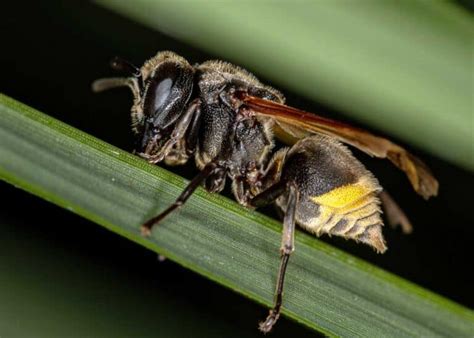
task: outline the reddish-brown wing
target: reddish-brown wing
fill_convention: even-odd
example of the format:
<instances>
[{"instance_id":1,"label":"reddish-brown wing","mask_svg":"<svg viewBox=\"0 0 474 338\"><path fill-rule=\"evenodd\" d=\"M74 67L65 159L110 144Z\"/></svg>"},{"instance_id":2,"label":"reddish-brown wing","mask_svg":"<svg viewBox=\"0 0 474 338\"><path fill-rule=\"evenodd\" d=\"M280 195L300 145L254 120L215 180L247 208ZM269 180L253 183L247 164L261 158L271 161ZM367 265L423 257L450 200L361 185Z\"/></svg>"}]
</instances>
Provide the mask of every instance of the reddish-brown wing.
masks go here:
<instances>
[{"instance_id":1,"label":"reddish-brown wing","mask_svg":"<svg viewBox=\"0 0 474 338\"><path fill-rule=\"evenodd\" d=\"M243 102L244 107L256 115L275 119L278 125L275 129L276 136L285 143L294 144L297 140L315 133L319 133L331 136L343 142L353 146L372 156L383 158L387 158L399 168L406 173L415 191L426 199L437 194L439 184L427 166L420 160L398 145L384 138L376 136L364 130L346 124L322 117L271 101L258 98L239 92L236 97Z\"/></svg>"}]
</instances>

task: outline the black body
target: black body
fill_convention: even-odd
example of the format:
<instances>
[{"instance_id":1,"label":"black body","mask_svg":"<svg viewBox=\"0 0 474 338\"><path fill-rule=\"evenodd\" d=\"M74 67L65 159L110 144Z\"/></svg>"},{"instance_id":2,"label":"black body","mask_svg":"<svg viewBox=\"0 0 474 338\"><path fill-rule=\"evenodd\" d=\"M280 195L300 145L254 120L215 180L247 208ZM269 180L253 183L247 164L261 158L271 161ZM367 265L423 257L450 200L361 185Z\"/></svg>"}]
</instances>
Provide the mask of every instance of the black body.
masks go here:
<instances>
[{"instance_id":1,"label":"black body","mask_svg":"<svg viewBox=\"0 0 474 338\"><path fill-rule=\"evenodd\" d=\"M238 202L249 207L256 207L275 202L285 214L283 228L280 270L275 295L275 306L260 327L263 332L268 332L279 317L285 272L289 257L294 249L294 234L295 222L317 235L321 233L335 234L371 245L379 251L383 251L385 247L381 233L381 223L377 195L381 190L374 178L341 144L328 138L309 137L295 144L291 149L285 148L270 156L274 146L272 128L275 120L250 114L247 109L241 109L242 102L238 99L237 92L284 104L284 97L280 92L259 82L253 75L238 67L221 61L209 61L199 65L192 66L183 58L171 52L160 52L139 69L124 61L116 59L112 65L116 69L128 71L132 77L124 78L111 78L98 80L92 85L95 91L121 86L128 86L135 97L131 111L133 129L139 139L137 153L151 163L165 162L170 165L179 165L187 162L192 155L200 172L172 205L156 217L142 225L143 235L149 235L153 226L184 203L198 186L203 184L209 192L220 192L224 187L228 177L232 182L232 190ZM355 191L364 191L364 195L354 197L363 213L344 205L344 214L324 204L334 189L354 186ZM347 231L335 233L332 229L337 229Z\"/></svg>"}]
</instances>

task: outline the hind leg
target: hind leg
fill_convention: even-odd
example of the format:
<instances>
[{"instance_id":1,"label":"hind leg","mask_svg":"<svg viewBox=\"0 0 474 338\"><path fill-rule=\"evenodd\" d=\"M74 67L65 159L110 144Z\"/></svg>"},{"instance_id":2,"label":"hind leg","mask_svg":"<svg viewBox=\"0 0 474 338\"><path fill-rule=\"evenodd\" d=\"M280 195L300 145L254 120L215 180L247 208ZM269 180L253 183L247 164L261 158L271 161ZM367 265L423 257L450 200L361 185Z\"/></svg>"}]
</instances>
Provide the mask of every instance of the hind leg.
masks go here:
<instances>
[{"instance_id":1,"label":"hind leg","mask_svg":"<svg viewBox=\"0 0 474 338\"><path fill-rule=\"evenodd\" d=\"M381 199L383 208L385 212L388 222L393 229L399 224L404 234L409 234L413 231L413 227L410 221L406 215L401 208L386 191L382 191L379 195L380 199Z\"/></svg>"},{"instance_id":2,"label":"hind leg","mask_svg":"<svg viewBox=\"0 0 474 338\"><path fill-rule=\"evenodd\" d=\"M294 184L279 182L254 198L250 203L252 206L261 206L272 202L277 198L284 193L288 194L286 210L283 223L282 239L281 243L280 252L281 257L275 292L274 299L274 305L265 320L259 324L259 328L262 332L266 333L270 332L280 315L283 298L283 289L287 266L291 254L294 250L294 243L295 221L296 207L298 203L299 195L297 188Z\"/></svg>"}]
</instances>

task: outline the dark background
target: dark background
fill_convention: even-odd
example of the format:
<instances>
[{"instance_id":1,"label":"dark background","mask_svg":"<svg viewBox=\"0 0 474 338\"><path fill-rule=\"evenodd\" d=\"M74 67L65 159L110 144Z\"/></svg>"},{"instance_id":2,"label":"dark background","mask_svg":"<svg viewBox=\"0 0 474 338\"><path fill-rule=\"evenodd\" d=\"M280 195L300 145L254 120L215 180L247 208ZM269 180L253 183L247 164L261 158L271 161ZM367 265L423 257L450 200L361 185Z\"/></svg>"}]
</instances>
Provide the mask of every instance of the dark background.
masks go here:
<instances>
[{"instance_id":1,"label":"dark background","mask_svg":"<svg viewBox=\"0 0 474 338\"><path fill-rule=\"evenodd\" d=\"M102 312L126 314L121 307L130 307L126 300L134 299L132 312L144 320L155 320L162 328L169 327L171 332L191 332L199 337L199 325L212 326L212 335L222 336L223 332L259 336L255 328L257 321L265 316L266 310L250 301L169 261L159 263L155 254L69 212L1 182L0 190L2 198L0 236L6 244L0 246L0 264L18 265L18 272L26 265L45 264L51 268L51 275L27 277L52 286L63 285L63 297L79 290L91 309L99 307ZM79 2L13 5L10 1L2 21L2 40L0 88L1 92L123 149L132 150L133 140L129 125L129 110L132 96L124 89L93 96L89 86L95 78L114 75L107 62L117 54L139 65L160 50L172 50L185 57L192 63L215 57L93 5ZM432 167L440 182L440 196L426 203L412 191L404 176L388 163L359 156L377 176L384 186L399 202L413 222L416 231L410 236L403 236L400 230L384 229L389 249L385 255L377 255L368 248L338 239L323 239L396 274L471 308L474 304L472 269L472 238L474 238L471 190L474 186L472 174L418 149L411 149ZM280 88L286 95L290 105L356 123L340 113ZM285 336L289 331L296 336L311 335L309 331L284 318L272 336ZM78 278L100 285L110 285L105 294L95 294L94 285L79 285ZM191 166L171 169L189 178L197 171ZM116 315L119 326L128 327L126 316ZM64 285L78 282L77 289L69 289ZM124 292L134 294L120 300ZM71 227L76 228L75 237L71 236ZM137 331L141 337L152 333ZM184 307L195 311L180 311ZM252 69L258 77L258 69Z\"/></svg>"}]
</instances>

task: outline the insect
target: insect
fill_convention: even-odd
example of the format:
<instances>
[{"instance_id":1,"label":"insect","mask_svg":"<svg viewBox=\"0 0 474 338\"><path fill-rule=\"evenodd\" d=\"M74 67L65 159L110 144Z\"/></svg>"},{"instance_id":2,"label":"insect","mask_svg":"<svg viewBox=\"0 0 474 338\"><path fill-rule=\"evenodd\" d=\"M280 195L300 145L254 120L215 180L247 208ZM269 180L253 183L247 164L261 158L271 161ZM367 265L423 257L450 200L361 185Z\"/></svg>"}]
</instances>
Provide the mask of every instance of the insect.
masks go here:
<instances>
[{"instance_id":1,"label":"insect","mask_svg":"<svg viewBox=\"0 0 474 338\"><path fill-rule=\"evenodd\" d=\"M112 68L130 74L126 77L98 79L92 84L95 92L126 85L133 92L133 104L131 110L132 128L138 138L137 154L151 163L164 162L169 165L182 165L192 157L200 172L188 185L174 203L157 216L144 223L141 228L143 235L148 236L153 228L169 214L184 204L196 188L202 184L210 192L222 192L227 180L231 182L233 195L240 204L254 209L274 202L284 215L279 270L276 285L274 304L267 317L259 326L261 331L269 332L280 315L285 274L290 255L294 250L295 223L318 236L322 234L335 235L367 244L382 254L387 248L382 234L381 202L386 209L390 221L401 223L406 232L410 230L409 221L395 202L382 189L376 178L354 157L344 143L359 149L372 156L388 159L405 172L415 191L426 199L437 194L438 183L424 163L403 148L384 138L373 135L361 129L286 106L284 96L277 90L261 83L255 76L241 68L222 61L209 61L192 66L182 57L168 51L163 51L147 61L139 68L126 61L117 58L112 61ZM286 143L290 146L274 151L274 138Z\"/></svg>"}]
</instances>

